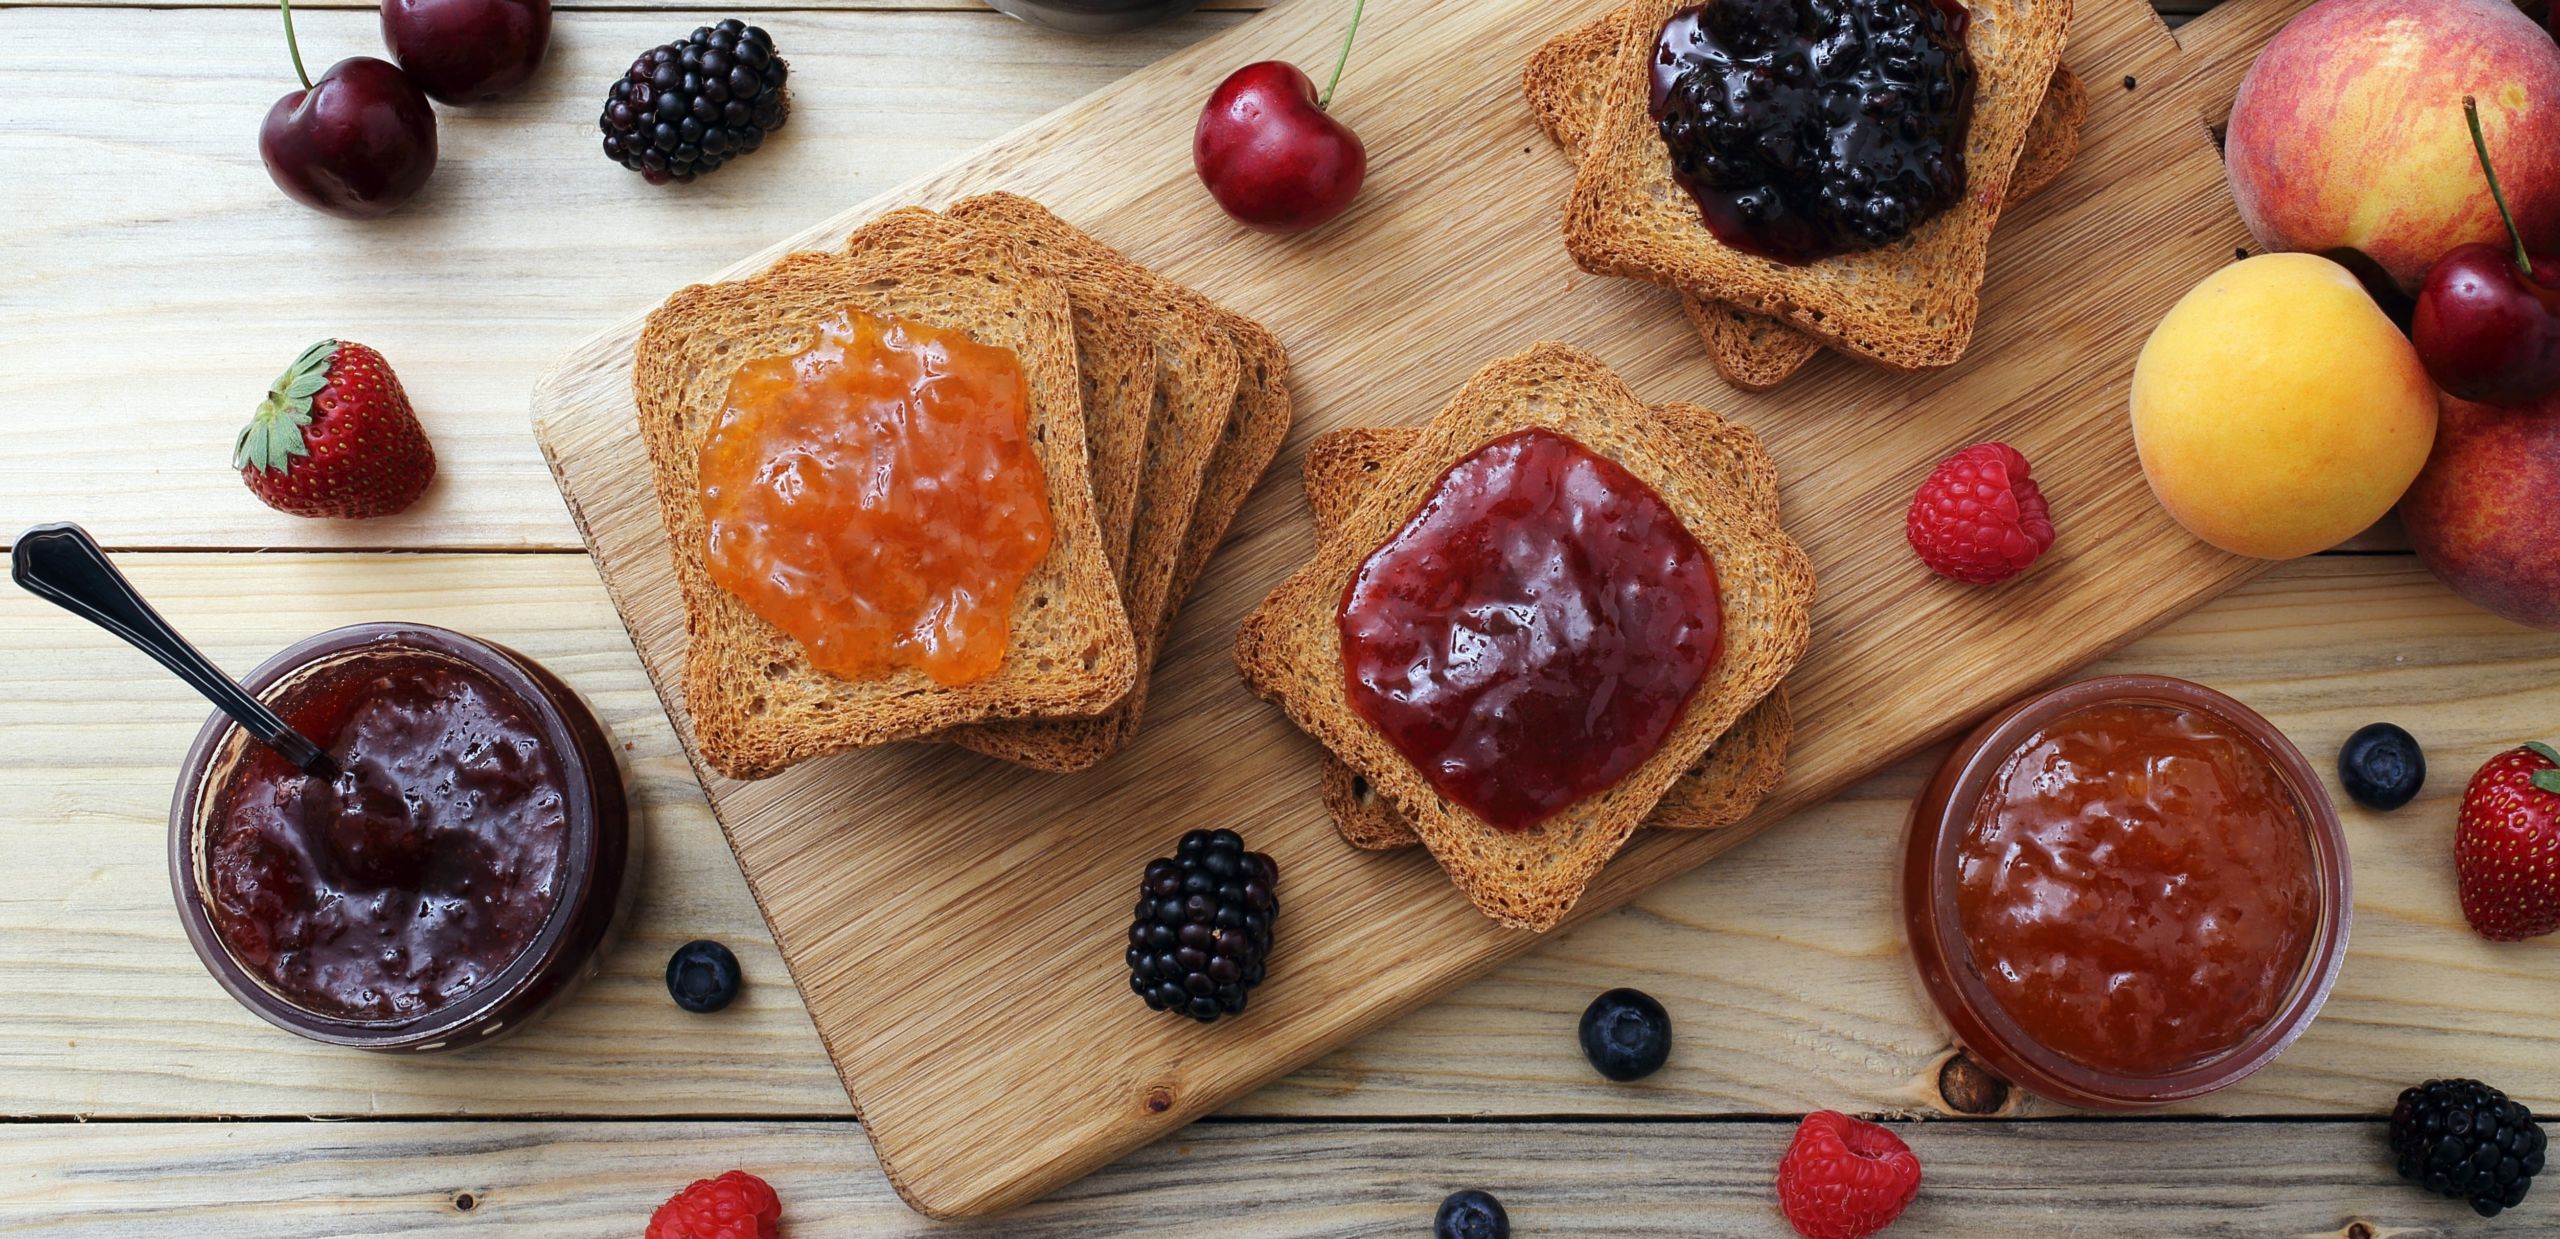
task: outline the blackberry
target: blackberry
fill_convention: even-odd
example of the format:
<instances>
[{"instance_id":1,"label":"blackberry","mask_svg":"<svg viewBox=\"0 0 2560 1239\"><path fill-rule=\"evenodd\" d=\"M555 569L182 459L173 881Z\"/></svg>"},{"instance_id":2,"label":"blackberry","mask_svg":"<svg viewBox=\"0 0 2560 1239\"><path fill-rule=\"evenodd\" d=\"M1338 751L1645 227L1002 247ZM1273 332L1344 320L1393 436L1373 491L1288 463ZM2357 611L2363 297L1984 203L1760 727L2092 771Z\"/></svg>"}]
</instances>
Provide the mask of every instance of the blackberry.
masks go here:
<instances>
[{"instance_id":1,"label":"blackberry","mask_svg":"<svg viewBox=\"0 0 2560 1239\"><path fill-rule=\"evenodd\" d=\"M1652 116L1671 156L1675 178L1693 195L1709 228L1728 245L1775 260L1796 264L1895 243L1962 198L1967 180L1964 156L1977 78L1964 38L1968 17L1953 0L1721 0L1676 14L1662 30L1655 60Z\"/></svg>"},{"instance_id":2,"label":"blackberry","mask_svg":"<svg viewBox=\"0 0 2560 1239\"><path fill-rule=\"evenodd\" d=\"M1178 1012L1206 1023L1244 1011L1249 991L1263 980L1276 912L1276 865L1268 856L1247 851L1236 832L1194 830L1182 836L1174 856L1151 861L1143 874L1126 956L1132 990L1154 1010Z\"/></svg>"},{"instance_id":3,"label":"blackberry","mask_svg":"<svg viewBox=\"0 0 2560 1239\"><path fill-rule=\"evenodd\" d=\"M2546 1138L2528 1108L2475 1079L2429 1080L2401 1093L2390 1122L2390 1142L2399 1175L2438 1195L2465 1200L2484 1218L2521 1204L2544 1162Z\"/></svg>"},{"instance_id":4,"label":"blackberry","mask_svg":"<svg viewBox=\"0 0 2560 1239\"><path fill-rule=\"evenodd\" d=\"M775 54L769 34L734 18L696 29L686 39L662 45L640 55L610 91L599 120L606 155L654 183L687 182L761 146L767 135L783 126L788 117L787 63Z\"/></svg>"}]
</instances>

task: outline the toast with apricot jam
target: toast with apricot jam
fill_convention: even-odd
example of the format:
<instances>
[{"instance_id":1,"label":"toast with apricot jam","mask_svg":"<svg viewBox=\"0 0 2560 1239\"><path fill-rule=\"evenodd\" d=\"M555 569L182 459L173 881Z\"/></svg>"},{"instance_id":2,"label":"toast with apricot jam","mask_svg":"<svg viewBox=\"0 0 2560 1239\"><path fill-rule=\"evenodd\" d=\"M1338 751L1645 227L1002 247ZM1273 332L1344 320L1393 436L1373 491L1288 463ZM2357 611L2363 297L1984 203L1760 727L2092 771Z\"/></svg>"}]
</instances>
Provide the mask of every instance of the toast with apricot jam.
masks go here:
<instances>
[{"instance_id":1,"label":"toast with apricot jam","mask_svg":"<svg viewBox=\"0 0 2560 1239\"><path fill-rule=\"evenodd\" d=\"M1564 225L1568 251L1589 272L1649 280L1695 298L1762 314L1864 360L1907 372L1944 367L1962 358L1975 327L1989 239L2017 171L2032 125L2057 72L2070 24L2070 0L1971 0L1962 18L1976 85L1963 140L1967 178L1961 192L1889 241L1793 262L1737 248L1701 221L1699 205L1679 181L1652 114L1656 44L1670 22L1695 7L1689 0L1635 0L1619 23L1598 108L1591 116Z\"/></svg>"},{"instance_id":2,"label":"toast with apricot jam","mask_svg":"<svg viewBox=\"0 0 2560 1239\"><path fill-rule=\"evenodd\" d=\"M1120 288L1132 301L1192 327L1205 324L1232 349L1240 368L1240 377L1216 431L1208 465L1170 564L1163 602L1152 632L1140 639L1159 649L1170 638L1174 622L1242 506L1277 455L1293 419L1289 357L1277 338L1260 324L1138 264L1029 199L1001 192L962 200L946 211L955 222L992 231L1023 247L1036 261ZM1144 674L1126 702L1091 726L1086 751L1112 752L1134 735L1142 718L1148 684ZM1179 523L1171 506L1141 507L1140 528L1159 518L1171 529Z\"/></svg>"},{"instance_id":3,"label":"toast with apricot jam","mask_svg":"<svg viewBox=\"0 0 2560 1239\"><path fill-rule=\"evenodd\" d=\"M695 748L712 768L731 778L764 778L800 761L991 719L1096 715L1126 697L1136 676L1136 647L1109 563L1094 501L1070 299L1060 285L1034 273L1022 251L992 235L968 234L945 243L855 256L796 254L748 281L685 287L649 316L635 352L634 397L687 618L684 700ZM742 364L801 353L820 336L823 324L851 312L964 335L974 344L1010 351L1020 368L1027 435L1051 523L1047 549L1020 582L1008 617L1001 659L990 674L953 685L912 666L851 680L818 669L803 644L719 584L711 573L700 461Z\"/></svg>"},{"instance_id":4,"label":"toast with apricot jam","mask_svg":"<svg viewBox=\"0 0 2560 1239\"><path fill-rule=\"evenodd\" d=\"M1655 829L1701 830L1722 828L1742 821L1783 778L1793 722L1783 686L1745 714L1671 789L1644 824ZM1366 487L1421 437L1417 427L1338 430L1320 436L1310 445L1303 469L1319 541L1335 536L1365 493ZM1777 520L1778 491L1775 465L1750 430L1698 406L1673 403L1654 410L1704 462L1734 487L1755 510ZM1421 838L1404 815L1342 761L1329 755L1323 761L1321 784L1328 813L1345 841L1365 850L1390 850L1418 844Z\"/></svg>"},{"instance_id":5,"label":"toast with apricot jam","mask_svg":"<svg viewBox=\"0 0 2560 1239\"><path fill-rule=\"evenodd\" d=\"M1408 818L1453 882L1482 912L1508 926L1542 931L1561 923L1592 879L1686 772L1793 669L1807 645L1814 574L1803 552L1596 358L1566 345L1548 343L1480 370L1403 454L1367 482L1365 496L1307 564L1277 587L1240 627L1237 662L1248 687L1271 700ZM1608 785L1577 793L1521 828L1504 829L1442 790L1353 701L1338 610L1366 562L1441 492L1444 473L1495 445L1557 438L1642 483L1711 565L1720 619L1717 651L1663 722L1664 730Z\"/></svg>"},{"instance_id":6,"label":"toast with apricot jam","mask_svg":"<svg viewBox=\"0 0 2560 1239\"><path fill-rule=\"evenodd\" d=\"M1138 652L1138 680L1122 703L1096 717L1010 720L964 726L936 738L1046 773L1070 773L1092 767L1118 748L1133 727L1172 603L1171 590L1202 486L1239 387L1241 361L1224 334L1205 313L1152 296L1118 268L1048 252L1035 244L1015 241L1035 270L1061 284L1076 312L1097 507L1108 531L1114 520L1122 523L1115 569ZM904 208L865 225L847 241L847 253L936 242L968 232L971 226L919 208ZM1135 353L1144 378L1116 390L1097 386L1093 358L1126 350Z\"/></svg>"}]
</instances>

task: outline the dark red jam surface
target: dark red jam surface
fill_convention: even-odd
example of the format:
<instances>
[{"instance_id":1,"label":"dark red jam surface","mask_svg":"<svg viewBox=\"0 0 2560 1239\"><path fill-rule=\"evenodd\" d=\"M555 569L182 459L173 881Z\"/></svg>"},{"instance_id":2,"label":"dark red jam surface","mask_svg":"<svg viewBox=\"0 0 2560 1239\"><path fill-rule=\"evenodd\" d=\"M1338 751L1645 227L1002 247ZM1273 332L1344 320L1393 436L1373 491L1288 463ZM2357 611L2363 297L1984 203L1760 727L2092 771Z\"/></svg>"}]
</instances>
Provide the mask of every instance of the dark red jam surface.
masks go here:
<instances>
[{"instance_id":1,"label":"dark red jam surface","mask_svg":"<svg viewBox=\"0 0 2560 1239\"><path fill-rule=\"evenodd\" d=\"M1489 442L1450 468L1404 527L1365 560L1345 590L1338 614L1349 701L1443 795L1501 830L1527 829L1620 780L1657 750L1721 652L1721 605L1713 561L1659 495L1628 471L1562 434L1535 428Z\"/></svg>"},{"instance_id":2,"label":"dark red jam surface","mask_svg":"<svg viewBox=\"0 0 2560 1239\"><path fill-rule=\"evenodd\" d=\"M331 754L341 772L335 780L312 779L269 750L256 745L213 801L205 876L212 923L234 956L282 997L311 1012L354 1021L411 1018L463 999L524 953L558 901L568 832L564 773L528 706L486 675L462 663L424 653L353 659L270 704Z\"/></svg>"},{"instance_id":3,"label":"dark red jam surface","mask_svg":"<svg viewBox=\"0 0 2560 1239\"><path fill-rule=\"evenodd\" d=\"M1673 162L1675 177L1696 201L1710 230L1725 245L1795 265L1894 243L1961 199L1966 187L1965 151L1977 82L1965 38L1969 14L1953 0L1718 0L1674 14L1659 36L1653 67L1652 115Z\"/></svg>"}]
</instances>

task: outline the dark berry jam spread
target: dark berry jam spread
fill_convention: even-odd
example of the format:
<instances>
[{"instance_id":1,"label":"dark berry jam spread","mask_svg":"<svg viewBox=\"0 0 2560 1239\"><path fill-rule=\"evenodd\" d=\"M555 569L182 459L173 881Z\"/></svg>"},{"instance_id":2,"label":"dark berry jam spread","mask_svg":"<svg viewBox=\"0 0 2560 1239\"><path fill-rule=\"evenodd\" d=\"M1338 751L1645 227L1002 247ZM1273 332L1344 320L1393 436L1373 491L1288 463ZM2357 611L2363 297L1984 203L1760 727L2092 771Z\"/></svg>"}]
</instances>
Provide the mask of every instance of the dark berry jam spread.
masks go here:
<instances>
[{"instance_id":1,"label":"dark berry jam spread","mask_svg":"<svg viewBox=\"0 0 2560 1239\"><path fill-rule=\"evenodd\" d=\"M1953 0L1719 0L1675 13L1658 37L1650 108L1680 184L1691 193L1714 236L1737 249L1791 265L1892 244L1961 199L1967 184L1965 152L1975 93L1975 71L1965 40L1969 14Z\"/></svg>"},{"instance_id":2,"label":"dark berry jam spread","mask_svg":"<svg viewBox=\"0 0 2560 1239\"><path fill-rule=\"evenodd\" d=\"M1657 750L1721 653L1721 604L1713 561L1663 499L1635 475L1563 434L1535 428L1494 440L1450 467L1404 527L1365 560L1345 590L1338 614L1349 702L1445 797L1501 830L1525 830L1620 780Z\"/></svg>"},{"instance_id":3,"label":"dark berry jam spread","mask_svg":"<svg viewBox=\"0 0 2560 1239\"><path fill-rule=\"evenodd\" d=\"M432 654L357 657L317 673L273 704L290 723L329 752L340 772L334 780L313 779L264 747L253 746L216 799L205 865L206 896L216 930L238 961L287 1001L320 1015L351 1020L405 1019L431 1012L471 994L525 952L559 900L568 832L564 772L527 704L476 668Z\"/></svg>"}]
</instances>

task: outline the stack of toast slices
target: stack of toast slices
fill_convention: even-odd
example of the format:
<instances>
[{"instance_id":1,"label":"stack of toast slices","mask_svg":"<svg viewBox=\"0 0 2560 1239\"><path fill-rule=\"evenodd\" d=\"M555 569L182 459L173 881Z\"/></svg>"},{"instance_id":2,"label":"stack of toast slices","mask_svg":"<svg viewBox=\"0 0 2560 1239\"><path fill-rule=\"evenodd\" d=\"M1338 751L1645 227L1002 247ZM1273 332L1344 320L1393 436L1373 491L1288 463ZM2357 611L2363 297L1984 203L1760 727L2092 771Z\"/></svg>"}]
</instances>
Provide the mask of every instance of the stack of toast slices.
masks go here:
<instances>
[{"instance_id":1,"label":"stack of toast slices","mask_svg":"<svg viewBox=\"0 0 2560 1239\"><path fill-rule=\"evenodd\" d=\"M697 753L722 776L755 780L819 756L900 741L941 741L1052 774L1088 770L1124 745L1140 725L1151 667L1180 607L1286 437L1292 417L1288 357L1270 331L1133 262L1026 198L996 193L959 202L942 212L900 208L860 228L837 251L792 253L750 279L681 289L649 317L636 350L635 398L688 623L684 695ZM872 680L848 681L815 668L798 642L714 582L707 566L706 523L698 490L699 452L741 362L800 352L829 318L852 310L954 331L1013 352L1024 370L1032 450L1039 458L1054 530L1048 553L1017 592L1003 663L992 676L952 687L909 668Z\"/></svg>"},{"instance_id":2,"label":"stack of toast slices","mask_svg":"<svg viewBox=\"0 0 2560 1239\"><path fill-rule=\"evenodd\" d=\"M1807 648L1814 577L1808 559L1779 526L1777 469L1753 432L1695 405L1648 406L1601 361L1568 345L1545 343L1484 368L1424 427L1336 430L1313 441L1304 469L1317 529L1317 551L1242 623L1236 654L1244 681L1323 745L1322 798L1340 834L1354 846L1377 851L1423 844L1477 909L1506 926L1542 932L1562 922L1592 879L1638 829L1709 830L1741 821L1782 780L1792 724L1782 683ZM1362 563L1411 519L1449 468L1488 442L1533 426L1559 432L1628 470L1665 500L1712 559L1723 602L1723 651L1658 750L1618 782L1526 830L1502 831L1435 792L1423 774L1350 706L1337 609Z\"/></svg>"},{"instance_id":3,"label":"stack of toast slices","mask_svg":"<svg viewBox=\"0 0 2560 1239\"><path fill-rule=\"evenodd\" d=\"M1785 383L1824 350L1906 372L1942 368L1962 358L1975 323L1990 234L2002 208L2025 201L2058 181L2075 156L2089 103L2084 84L2059 61L2070 22L2069 0L1968 0L1980 91L1968 150L1969 200L1893 246L1794 267L1742 253L1716 241L1676 183L1649 115L1650 61L1662 25L1692 0L1636 0L1542 44L1525 67L1522 88L1540 128L1578 167L1577 181L1564 219L1568 248L1586 271L1645 280L1674 290L1719 373L1739 389L1764 393Z\"/></svg>"}]
</instances>

